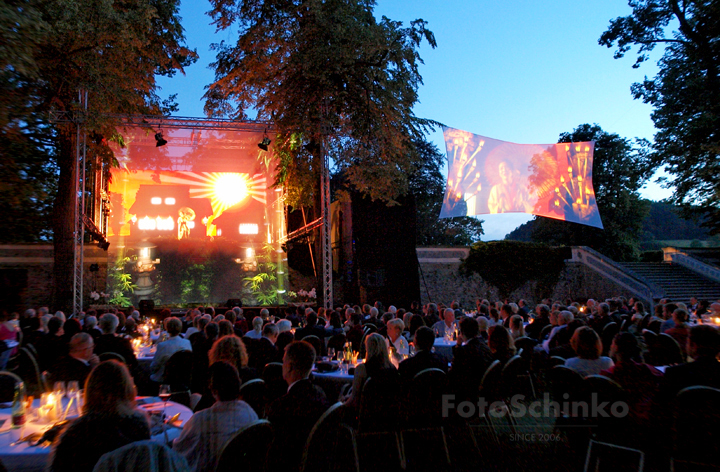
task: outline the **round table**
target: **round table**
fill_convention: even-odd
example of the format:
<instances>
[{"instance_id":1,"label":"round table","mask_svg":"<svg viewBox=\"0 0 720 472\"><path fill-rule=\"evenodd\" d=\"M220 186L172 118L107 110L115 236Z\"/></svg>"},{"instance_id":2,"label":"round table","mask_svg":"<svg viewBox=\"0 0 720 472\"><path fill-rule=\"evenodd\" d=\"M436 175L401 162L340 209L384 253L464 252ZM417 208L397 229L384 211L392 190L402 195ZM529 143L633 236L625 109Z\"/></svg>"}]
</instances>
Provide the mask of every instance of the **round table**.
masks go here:
<instances>
[{"instance_id":1,"label":"round table","mask_svg":"<svg viewBox=\"0 0 720 472\"><path fill-rule=\"evenodd\" d=\"M154 357L156 350L156 344L151 346L142 346L135 350L136 358L137 358L139 367L149 375L150 373L150 366Z\"/></svg>"},{"instance_id":2,"label":"round table","mask_svg":"<svg viewBox=\"0 0 720 472\"><path fill-rule=\"evenodd\" d=\"M434 349L435 353L436 353L444 358L449 362L451 362L453 358L453 353L452 348L456 345L456 341L446 341L444 338L440 337L435 339L434 345Z\"/></svg>"},{"instance_id":3,"label":"round table","mask_svg":"<svg viewBox=\"0 0 720 472\"><path fill-rule=\"evenodd\" d=\"M341 391L345 385L352 385L354 375L346 373L339 369L337 371L327 372L319 372L313 369L312 374L313 383L323 389L329 402L334 402L338 401Z\"/></svg>"},{"instance_id":4,"label":"round table","mask_svg":"<svg viewBox=\"0 0 720 472\"><path fill-rule=\"evenodd\" d=\"M0 460L6 469L11 472L42 472L47 469L51 446L42 446L33 447L27 442L10 446L13 442L19 439L20 435L25 436L32 433L45 431L51 427L52 423L41 423L37 421L35 413L29 414L27 423L21 428L14 430L10 429L11 421L11 408L2 408L0 412ZM193 416L193 411L183 405L172 402L167 402L166 417L170 418L174 415L179 413L178 423L174 426L167 428L167 441L171 441L180 435L182 426ZM163 405L159 398L145 397L138 397L138 408L148 411L162 411ZM163 443L167 442L164 434L160 432L152 436L152 440ZM34 412L40 405L40 399L35 399L32 404ZM73 418L77 416L76 412L71 406L71 411L68 417ZM63 398L62 405L63 411L67 408L68 400Z\"/></svg>"}]
</instances>

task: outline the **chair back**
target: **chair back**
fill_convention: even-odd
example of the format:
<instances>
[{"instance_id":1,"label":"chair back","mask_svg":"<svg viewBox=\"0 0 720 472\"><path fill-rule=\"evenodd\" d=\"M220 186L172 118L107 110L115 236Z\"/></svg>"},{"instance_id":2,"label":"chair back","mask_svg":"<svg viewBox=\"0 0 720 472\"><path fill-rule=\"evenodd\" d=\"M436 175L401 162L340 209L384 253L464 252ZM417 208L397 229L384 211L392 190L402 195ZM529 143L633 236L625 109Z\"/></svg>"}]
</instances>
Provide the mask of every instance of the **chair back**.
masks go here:
<instances>
[{"instance_id":1,"label":"chair back","mask_svg":"<svg viewBox=\"0 0 720 472\"><path fill-rule=\"evenodd\" d=\"M669 365L680 364L685 362L681 347L675 338L666 333L662 333L657 336L658 355L663 363L659 365Z\"/></svg>"},{"instance_id":2,"label":"chair back","mask_svg":"<svg viewBox=\"0 0 720 472\"><path fill-rule=\"evenodd\" d=\"M502 394L503 398L509 399L514 395L519 393L530 394L529 389L526 389L529 372L526 361L521 356L515 355L508 360L501 370L501 376Z\"/></svg>"},{"instance_id":3,"label":"chair back","mask_svg":"<svg viewBox=\"0 0 720 472\"><path fill-rule=\"evenodd\" d=\"M407 417L408 423L414 427L437 426L443 422L442 407L442 399L444 394L448 393L448 384L447 375L441 369L435 368L428 368L417 373L411 381L408 396L408 408Z\"/></svg>"},{"instance_id":4,"label":"chair back","mask_svg":"<svg viewBox=\"0 0 720 472\"><path fill-rule=\"evenodd\" d=\"M603 347L603 355L607 355L609 351L612 341L615 336L620 330L620 326L615 322L611 322L606 324L602 331L601 335L601 339Z\"/></svg>"},{"instance_id":5,"label":"chair back","mask_svg":"<svg viewBox=\"0 0 720 472\"><path fill-rule=\"evenodd\" d=\"M243 470L257 472L262 472L266 471L267 454L274 437L272 426L267 420L259 420L247 426L235 434L224 446L219 456L216 472L236 472L241 466Z\"/></svg>"},{"instance_id":6,"label":"chair back","mask_svg":"<svg viewBox=\"0 0 720 472\"><path fill-rule=\"evenodd\" d=\"M284 380L282 372L283 364L278 362L272 362L265 365L262 374L262 378L267 386L268 396L268 403L284 395L287 391L288 386L286 381Z\"/></svg>"},{"instance_id":7,"label":"chair back","mask_svg":"<svg viewBox=\"0 0 720 472\"><path fill-rule=\"evenodd\" d=\"M541 330L538 337L539 337L538 341L542 342L549 334L553 327L553 325L549 324L545 326L541 329Z\"/></svg>"},{"instance_id":8,"label":"chair back","mask_svg":"<svg viewBox=\"0 0 720 472\"><path fill-rule=\"evenodd\" d=\"M189 407L191 402L190 390L191 391L193 369L191 367L193 364L193 355L191 351L187 350L176 351L167 361L164 370L164 383L170 385L172 395L169 399Z\"/></svg>"},{"instance_id":9,"label":"chair back","mask_svg":"<svg viewBox=\"0 0 720 472\"><path fill-rule=\"evenodd\" d=\"M567 360L563 357L559 356L551 356L549 360L548 361L548 368L552 368L558 365L564 365L566 361Z\"/></svg>"},{"instance_id":10,"label":"chair back","mask_svg":"<svg viewBox=\"0 0 720 472\"><path fill-rule=\"evenodd\" d=\"M346 408L343 403L339 402L331 406L318 420L309 434L303 454L301 466L301 472L359 472L359 459L353 430L345 424L345 418L347 414Z\"/></svg>"},{"instance_id":11,"label":"chair back","mask_svg":"<svg viewBox=\"0 0 720 472\"><path fill-rule=\"evenodd\" d=\"M642 451L599 441L591 440L588 445L584 469L584 472L643 472L645 459L644 454Z\"/></svg>"},{"instance_id":12,"label":"chair back","mask_svg":"<svg viewBox=\"0 0 720 472\"><path fill-rule=\"evenodd\" d=\"M327 345L327 349L333 348L337 352L341 352L344 346L347 341L347 336L344 334L336 334L329 338Z\"/></svg>"},{"instance_id":13,"label":"chair back","mask_svg":"<svg viewBox=\"0 0 720 472\"><path fill-rule=\"evenodd\" d=\"M267 405L269 396L267 386L263 379L253 379L244 383L243 383L240 389L240 398L251 406L260 419L265 417L265 409Z\"/></svg>"},{"instance_id":14,"label":"chair back","mask_svg":"<svg viewBox=\"0 0 720 472\"><path fill-rule=\"evenodd\" d=\"M17 354L10 362L11 367L10 370L18 376L23 379L27 394L39 397L41 393L48 390L47 386L43 380L37 360L28 348L20 348Z\"/></svg>"},{"instance_id":15,"label":"chair back","mask_svg":"<svg viewBox=\"0 0 720 472\"><path fill-rule=\"evenodd\" d=\"M642 318L639 325L639 331L642 332L642 330L647 329L648 326L652 317L652 315L648 313L642 317Z\"/></svg>"},{"instance_id":16,"label":"chair back","mask_svg":"<svg viewBox=\"0 0 720 472\"><path fill-rule=\"evenodd\" d=\"M584 414L591 426L595 426L592 431L597 439L601 441L611 441L615 443L626 443L629 438L626 438L624 433L628 431L628 415L623 416L612 414L614 405L624 405L628 409L628 400L622 387L615 381L605 376L599 375L588 375L583 382L583 394L587 405L606 405L604 410L608 415L599 414L595 415L590 411Z\"/></svg>"},{"instance_id":17,"label":"chair back","mask_svg":"<svg viewBox=\"0 0 720 472\"><path fill-rule=\"evenodd\" d=\"M313 335L309 335L302 338L303 341L310 343L313 347L315 351L316 355L316 360L324 355L324 342L317 336Z\"/></svg>"},{"instance_id":18,"label":"chair back","mask_svg":"<svg viewBox=\"0 0 720 472\"><path fill-rule=\"evenodd\" d=\"M515 347L518 349L518 353L525 361L528 365L530 367L532 360L535 346L538 344L537 341L527 336L523 336L518 338L514 340ZM522 350L522 353L519 351Z\"/></svg>"},{"instance_id":19,"label":"chair back","mask_svg":"<svg viewBox=\"0 0 720 472\"><path fill-rule=\"evenodd\" d=\"M647 329L657 334L659 334L662 323L661 321L656 319L657 320L653 320L648 323Z\"/></svg>"},{"instance_id":20,"label":"chair back","mask_svg":"<svg viewBox=\"0 0 720 472\"><path fill-rule=\"evenodd\" d=\"M132 472L140 470L158 472L188 472L189 467L184 457L161 443L151 440L142 440L134 442L102 455L94 468L92 472Z\"/></svg>"},{"instance_id":21,"label":"chair back","mask_svg":"<svg viewBox=\"0 0 720 472\"><path fill-rule=\"evenodd\" d=\"M0 371L0 402L5 403L9 403L13 401L14 397L15 388L16 384L23 381L19 376L11 372L7 371Z\"/></svg>"},{"instance_id":22,"label":"chair back","mask_svg":"<svg viewBox=\"0 0 720 472\"><path fill-rule=\"evenodd\" d=\"M583 398L584 387L583 378L579 373L563 365L556 365L549 371L549 376L551 387L551 392L553 399L562 405L565 402L570 402L580 400ZM562 412L568 415L571 412Z\"/></svg>"},{"instance_id":23,"label":"chair back","mask_svg":"<svg viewBox=\"0 0 720 472\"><path fill-rule=\"evenodd\" d=\"M98 355L100 362L103 362L109 360L115 360L120 362L124 364L126 364L124 356L118 353L114 352L107 351Z\"/></svg>"},{"instance_id":24,"label":"chair back","mask_svg":"<svg viewBox=\"0 0 720 472\"><path fill-rule=\"evenodd\" d=\"M363 433L385 431L394 431L399 428L402 417L402 395L399 375L395 369L384 369L366 380L360 396L360 404L358 416L358 430Z\"/></svg>"},{"instance_id":25,"label":"chair back","mask_svg":"<svg viewBox=\"0 0 720 472\"><path fill-rule=\"evenodd\" d=\"M720 467L720 431L717 426L720 421L720 389L702 386L693 386L681 390L677 395L675 400L674 419L673 462L690 462L711 466Z\"/></svg>"},{"instance_id":26,"label":"chair back","mask_svg":"<svg viewBox=\"0 0 720 472\"><path fill-rule=\"evenodd\" d=\"M483 375L480 385L480 396L484 398L488 405L501 397L501 388L502 366L499 360L494 360L488 367Z\"/></svg>"}]
</instances>

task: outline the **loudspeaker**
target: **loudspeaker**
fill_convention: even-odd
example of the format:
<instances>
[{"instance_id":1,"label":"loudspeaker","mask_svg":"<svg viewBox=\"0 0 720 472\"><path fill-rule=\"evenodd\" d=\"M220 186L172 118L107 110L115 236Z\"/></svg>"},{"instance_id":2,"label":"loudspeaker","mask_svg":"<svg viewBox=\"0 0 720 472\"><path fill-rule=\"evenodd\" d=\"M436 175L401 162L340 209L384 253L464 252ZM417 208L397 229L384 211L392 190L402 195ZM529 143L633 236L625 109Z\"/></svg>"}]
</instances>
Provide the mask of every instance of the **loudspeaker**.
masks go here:
<instances>
[{"instance_id":1,"label":"loudspeaker","mask_svg":"<svg viewBox=\"0 0 720 472\"><path fill-rule=\"evenodd\" d=\"M238 307L242 307L242 300L240 299L228 299L226 305L226 307L231 309L232 308L236 306Z\"/></svg>"}]
</instances>

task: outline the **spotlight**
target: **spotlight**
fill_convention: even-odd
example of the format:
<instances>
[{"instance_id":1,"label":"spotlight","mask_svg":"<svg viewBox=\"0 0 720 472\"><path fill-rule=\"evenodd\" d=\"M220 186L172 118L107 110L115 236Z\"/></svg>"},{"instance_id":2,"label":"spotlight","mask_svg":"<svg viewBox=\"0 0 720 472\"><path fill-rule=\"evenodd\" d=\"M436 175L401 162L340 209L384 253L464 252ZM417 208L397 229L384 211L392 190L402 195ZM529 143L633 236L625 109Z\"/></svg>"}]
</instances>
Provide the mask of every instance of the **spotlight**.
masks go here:
<instances>
[{"instance_id":1,"label":"spotlight","mask_svg":"<svg viewBox=\"0 0 720 472\"><path fill-rule=\"evenodd\" d=\"M271 143L271 141L267 135L266 131L265 129L264 135L262 140L258 145L258 146L261 150L268 151L268 147Z\"/></svg>"},{"instance_id":2,"label":"spotlight","mask_svg":"<svg viewBox=\"0 0 720 472\"><path fill-rule=\"evenodd\" d=\"M156 147L160 147L165 145L168 143L167 142L164 138L162 132L155 133Z\"/></svg>"}]
</instances>

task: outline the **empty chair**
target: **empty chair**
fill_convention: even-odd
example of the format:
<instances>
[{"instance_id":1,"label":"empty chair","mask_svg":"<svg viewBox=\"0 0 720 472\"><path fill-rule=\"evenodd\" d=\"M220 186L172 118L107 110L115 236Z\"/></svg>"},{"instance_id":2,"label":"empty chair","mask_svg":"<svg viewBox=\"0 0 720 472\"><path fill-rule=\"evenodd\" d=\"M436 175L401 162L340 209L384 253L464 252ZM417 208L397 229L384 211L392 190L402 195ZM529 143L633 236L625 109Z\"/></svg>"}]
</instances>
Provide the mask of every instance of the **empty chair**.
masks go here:
<instances>
[{"instance_id":1,"label":"empty chair","mask_svg":"<svg viewBox=\"0 0 720 472\"><path fill-rule=\"evenodd\" d=\"M591 440L588 446L584 468L584 472L643 472L645 457L642 451L602 442Z\"/></svg>"},{"instance_id":2,"label":"empty chair","mask_svg":"<svg viewBox=\"0 0 720 472\"><path fill-rule=\"evenodd\" d=\"M402 400L400 381L397 371L393 369L386 369L381 371L374 376L367 379L363 386L360 398L358 417L358 430L362 432L395 431L400 428L402 417Z\"/></svg>"},{"instance_id":3,"label":"empty chair","mask_svg":"<svg viewBox=\"0 0 720 472\"><path fill-rule=\"evenodd\" d=\"M48 391L47 384L46 386L41 375L40 369L36 359L28 348L20 348L16 356L11 359L9 363L11 371L23 379L25 385L26 393L34 396L39 397L42 392Z\"/></svg>"},{"instance_id":4,"label":"empty chair","mask_svg":"<svg viewBox=\"0 0 720 472\"><path fill-rule=\"evenodd\" d=\"M519 354L510 358L501 371L501 381L503 389L503 398L510 399L513 395L520 394L529 396L534 399L536 396L534 385L526 362Z\"/></svg>"},{"instance_id":5,"label":"empty chair","mask_svg":"<svg viewBox=\"0 0 720 472\"><path fill-rule=\"evenodd\" d=\"M359 472L360 468L356 440L353 430L345 424L346 408L342 403L338 402L331 406L318 420L312 429L306 443L302 459L301 472Z\"/></svg>"},{"instance_id":6,"label":"empty chair","mask_svg":"<svg viewBox=\"0 0 720 472\"><path fill-rule=\"evenodd\" d=\"M239 470L244 470L256 472L263 472L267 470L266 466L268 450L274 438L273 430L271 424L266 420L259 420L242 429L231 439L225 444L219 457L216 472L235 472Z\"/></svg>"},{"instance_id":7,"label":"empty chair","mask_svg":"<svg viewBox=\"0 0 720 472\"><path fill-rule=\"evenodd\" d=\"M613 339L620 330L620 326L615 322L607 323L603 329L600 337L603 345L603 354L601 355L607 356Z\"/></svg>"},{"instance_id":8,"label":"empty chair","mask_svg":"<svg viewBox=\"0 0 720 472\"><path fill-rule=\"evenodd\" d=\"M675 404L673 449L672 462L674 470L720 470L720 431L717 426L720 421L720 389L702 386L695 386L683 389L677 394Z\"/></svg>"},{"instance_id":9,"label":"empty chair","mask_svg":"<svg viewBox=\"0 0 720 472\"><path fill-rule=\"evenodd\" d=\"M583 377L577 372L563 365L557 365L550 370L549 375L552 399L560 405L560 411L555 420L554 430L566 433L571 447L576 450L582 450L586 447L590 432L587 428L583 412L572 407L579 404L584 398L584 384Z\"/></svg>"},{"instance_id":10,"label":"empty chair","mask_svg":"<svg viewBox=\"0 0 720 472\"><path fill-rule=\"evenodd\" d=\"M240 398L251 406L260 419L265 417L265 411L268 401L268 388L263 379L254 379L247 382L243 383L240 389Z\"/></svg>"},{"instance_id":11,"label":"empty chair","mask_svg":"<svg viewBox=\"0 0 720 472\"><path fill-rule=\"evenodd\" d=\"M658 355L663 363L659 365L672 365L684 363L685 360L680 346L675 338L665 333L662 333L657 336Z\"/></svg>"},{"instance_id":12,"label":"empty chair","mask_svg":"<svg viewBox=\"0 0 720 472\"><path fill-rule=\"evenodd\" d=\"M588 406L606 404L604 410L608 415L593 415L590 411L584 412L584 416L588 418L588 422L596 439L600 441L626 445L631 438L625 437L624 433L628 431L627 425L628 419L627 412L623 415L614 415L613 411L621 412L621 410L613 410L617 407L628 409L625 392L619 384L610 378L600 375L589 375L583 381L583 395Z\"/></svg>"}]
</instances>

